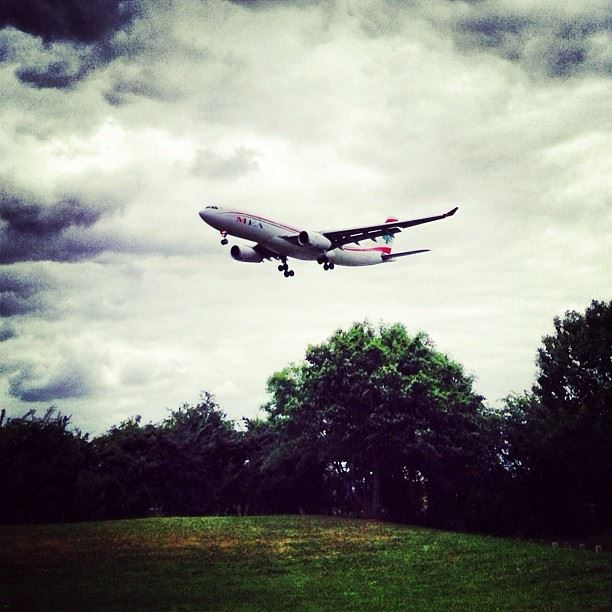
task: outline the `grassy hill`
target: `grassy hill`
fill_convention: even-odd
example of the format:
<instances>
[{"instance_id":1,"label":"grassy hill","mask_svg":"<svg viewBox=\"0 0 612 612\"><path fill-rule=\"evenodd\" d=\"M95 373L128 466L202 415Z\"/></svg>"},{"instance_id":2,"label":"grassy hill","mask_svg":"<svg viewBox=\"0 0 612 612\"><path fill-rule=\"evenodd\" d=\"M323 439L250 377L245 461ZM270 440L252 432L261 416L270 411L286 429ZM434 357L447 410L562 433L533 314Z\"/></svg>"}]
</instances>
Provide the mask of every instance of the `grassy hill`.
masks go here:
<instances>
[{"instance_id":1,"label":"grassy hill","mask_svg":"<svg viewBox=\"0 0 612 612\"><path fill-rule=\"evenodd\" d=\"M329 517L272 517L169 518L43 526L0 526L0 610L386 610L518 610L612 610L612 555L564 549L510 540L438 531L380 522L331 518Z\"/></svg>"}]
</instances>

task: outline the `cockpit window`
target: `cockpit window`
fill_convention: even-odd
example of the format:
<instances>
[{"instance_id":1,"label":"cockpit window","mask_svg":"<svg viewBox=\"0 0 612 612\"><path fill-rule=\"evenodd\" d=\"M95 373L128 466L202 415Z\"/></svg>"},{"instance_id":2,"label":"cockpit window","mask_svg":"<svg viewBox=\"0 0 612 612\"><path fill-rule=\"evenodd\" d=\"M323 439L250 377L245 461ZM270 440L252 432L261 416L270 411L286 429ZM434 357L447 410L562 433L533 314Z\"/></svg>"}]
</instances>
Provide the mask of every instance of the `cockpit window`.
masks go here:
<instances>
[{"instance_id":1,"label":"cockpit window","mask_svg":"<svg viewBox=\"0 0 612 612\"><path fill-rule=\"evenodd\" d=\"M213 209L218 210L218 206L211 205L204 207L207 209Z\"/></svg>"}]
</instances>

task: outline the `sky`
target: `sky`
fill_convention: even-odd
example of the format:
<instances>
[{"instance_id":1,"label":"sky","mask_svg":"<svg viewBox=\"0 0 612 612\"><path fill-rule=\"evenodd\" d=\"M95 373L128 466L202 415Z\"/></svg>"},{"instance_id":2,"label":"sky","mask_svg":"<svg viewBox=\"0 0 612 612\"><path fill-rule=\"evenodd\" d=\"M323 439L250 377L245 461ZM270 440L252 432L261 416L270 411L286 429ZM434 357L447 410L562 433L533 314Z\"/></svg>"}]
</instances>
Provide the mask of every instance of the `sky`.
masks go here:
<instances>
[{"instance_id":1,"label":"sky","mask_svg":"<svg viewBox=\"0 0 612 612\"><path fill-rule=\"evenodd\" d=\"M403 3L381 0L291 2L43 0L0 6L0 286L2 297L0 332L0 405L12 416L54 405L83 430L96 434L134 415L156 422L183 403L196 403L202 391L211 392L231 419L254 418L267 400L266 380L275 372L304 358L307 346L325 341L334 331L366 319L375 324L402 322L410 334L425 330L438 349L462 364L489 405L499 406L506 395L525 391L534 383L536 351L544 335L553 332L553 318L572 308L583 312L593 299L612 299L612 6L606 1L482 0L478 1L418 0ZM250 211L308 230L329 230L439 214L459 205L455 217L403 231L393 243L397 250L429 248L431 252L377 267L323 269L312 262L294 262L295 277L285 279L273 263L250 264L233 261L216 233L196 213L208 203Z\"/></svg>"}]
</instances>

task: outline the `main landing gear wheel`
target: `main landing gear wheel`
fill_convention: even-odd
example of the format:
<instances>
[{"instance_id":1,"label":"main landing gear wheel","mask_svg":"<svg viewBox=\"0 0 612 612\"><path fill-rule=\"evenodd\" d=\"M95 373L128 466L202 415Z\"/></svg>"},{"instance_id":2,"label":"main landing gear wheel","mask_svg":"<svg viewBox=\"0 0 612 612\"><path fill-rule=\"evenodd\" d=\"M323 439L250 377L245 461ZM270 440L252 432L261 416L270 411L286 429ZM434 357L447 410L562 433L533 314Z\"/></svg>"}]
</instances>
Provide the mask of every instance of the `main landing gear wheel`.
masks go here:
<instances>
[{"instance_id":1,"label":"main landing gear wheel","mask_svg":"<svg viewBox=\"0 0 612 612\"><path fill-rule=\"evenodd\" d=\"M281 264L278 266L278 270L283 273L286 278L294 276L294 271L289 269L288 263L287 263L286 259L283 259Z\"/></svg>"},{"instance_id":2,"label":"main landing gear wheel","mask_svg":"<svg viewBox=\"0 0 612 612\"><path fill-rule=\"evenodd\" d=\"M328 257L324 255L318 258L317 257L317 262L319 265L323 265L324 270L333 270L334 268L334 263L330 261L329 261Z\"/></svg>"}]
</instances>

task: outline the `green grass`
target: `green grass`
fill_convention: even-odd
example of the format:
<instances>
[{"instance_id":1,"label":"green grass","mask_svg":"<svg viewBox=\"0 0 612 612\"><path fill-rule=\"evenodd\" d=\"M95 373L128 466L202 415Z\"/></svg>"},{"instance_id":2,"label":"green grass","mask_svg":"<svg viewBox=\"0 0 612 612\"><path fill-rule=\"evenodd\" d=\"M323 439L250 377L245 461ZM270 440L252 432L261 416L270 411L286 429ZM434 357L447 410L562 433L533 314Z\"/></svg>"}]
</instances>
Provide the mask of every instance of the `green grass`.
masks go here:
<instances>
[{"instance_id":1,"label":"green grass","mask_svg":"<svg viewBox=\"0 0 612 612\"><path fill-rule=\"evenodd\" d=\"M319 517L273 517L168 518L42 526L0 526L0 610L327 610L441 610L448 611L490 610L612 610L612 555L571 550L511 540L430 530L380 522Z\"/></svg>"}]
</instances>

